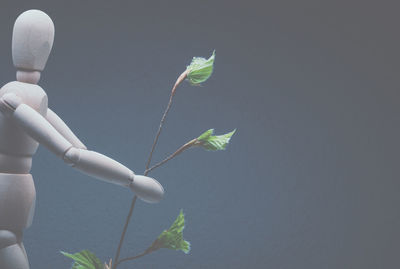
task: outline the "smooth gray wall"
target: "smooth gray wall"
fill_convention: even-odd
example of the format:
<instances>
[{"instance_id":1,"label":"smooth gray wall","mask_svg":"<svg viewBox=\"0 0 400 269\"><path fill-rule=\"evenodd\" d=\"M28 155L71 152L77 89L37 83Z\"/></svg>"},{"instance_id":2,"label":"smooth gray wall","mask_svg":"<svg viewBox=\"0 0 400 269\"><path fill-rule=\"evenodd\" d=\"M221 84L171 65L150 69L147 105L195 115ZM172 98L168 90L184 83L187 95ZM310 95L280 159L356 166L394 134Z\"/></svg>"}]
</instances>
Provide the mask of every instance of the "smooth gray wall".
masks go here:
<instances>
[{"instance_id":1,"label":"smooth gray wall","mask_svg":"<svg viewBox=\"0 0 400 269\"><path fill-rule=\"evenodd\" d=\"M193 56L207 56L216 48L215 74L203 87L192 88L187 84L180 88L154 159L159 160L188 140L212 127L220 134L238 128L227 151L215 153L194 149L151 174L167 189L165 199L158 205L137 204L122 256L139 253L164 229L168 227L182 208L186 214L187 223L184 235L193 244L190 255L165 249L119 268L305 268L363 268L399 268L400 212L399 153L400 73L399 1L192 1L188 0L150 1L10 1L2 0L0 4L0 76L3 84L14 79L15 73L11 60L11 36L14 20L24 9L41 8L53 18L56 29L54 48L40 84L48 93L50 105L90 148L113 157L141 174L172 84ZM42 147L35 158L33 171L38 195L37 210L33 225L26 233L25 241L32 268L69 268L70 261L57 252L61 250L71 252L89 248L104 260L113 257L131 198L130 191L91 179L69 168Z\"/></svg>"}]
</instances>

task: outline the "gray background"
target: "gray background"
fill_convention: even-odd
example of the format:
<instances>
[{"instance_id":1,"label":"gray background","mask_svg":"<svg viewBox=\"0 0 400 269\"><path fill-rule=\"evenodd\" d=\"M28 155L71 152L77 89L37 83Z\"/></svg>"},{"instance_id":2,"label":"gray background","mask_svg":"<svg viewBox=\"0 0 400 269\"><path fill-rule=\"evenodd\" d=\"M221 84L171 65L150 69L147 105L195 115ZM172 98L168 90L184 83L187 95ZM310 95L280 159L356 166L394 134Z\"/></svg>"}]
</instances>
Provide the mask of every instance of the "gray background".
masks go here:
<instances>
[{"instance_id":1,"label":"gray background","mask_svg":"<svg viewBox=\"0 0 400 269\"><path fill-rule=\"evenodd\" d=\"M139 253L164 229L168 227L182 208L186 214L187 224L184 236L193 244L190 255L165 249L119 268L400 268L399 251L400 228L399 137L399 93L400 49L398 1L128 1L2 1L0 5L0 63L2 84L15 78L10 49L12 26L17 15L26 9L37 8L44 10L53 18L56 28L54 49L40 84L47 91L50 105L90 148L115 158L141 174L172 84L193 56L208 56L214 48L217 52L215 71L211 79L201 87L194 88L186 84L180 88L154 159L159 160L185 142L210 128L222 134L234 128L238 130L227 151L215 153L194 149L151 174L167 189L165 199L157 205L137 204L122 256ZM36 157L33 169L38 195L37 210L33 225L26 233L25 241L32 268L68 268L71 262L57 252L61 250L72 252L88 248L104 260L113 257L131 197L130 191L91 179L69 168L41 147Z\"/></svg>"}]
</instances>

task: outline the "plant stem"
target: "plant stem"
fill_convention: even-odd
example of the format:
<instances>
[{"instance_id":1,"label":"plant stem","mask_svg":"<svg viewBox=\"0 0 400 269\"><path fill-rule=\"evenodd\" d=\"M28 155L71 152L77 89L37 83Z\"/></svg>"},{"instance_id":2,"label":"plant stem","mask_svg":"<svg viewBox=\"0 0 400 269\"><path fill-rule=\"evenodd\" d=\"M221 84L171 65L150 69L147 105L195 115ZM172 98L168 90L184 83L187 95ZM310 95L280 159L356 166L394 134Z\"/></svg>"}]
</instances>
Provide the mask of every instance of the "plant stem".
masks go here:
<instances>
[{"instance_id":1,"label":"plant stem","mask_svg":"<svg viewBox=\"0 0 400 269\"><path fill-rule=\"evenodd\" d=\"M126 220L121 236L116 254L114 260L114 262L113 269L116 269L118 264L119 264L118 260L119 258L120 252L128 226L132 215L133 211L137 198L137 197L135 194L132 200L129 212L127 217Z\"/></svg>"},{"instance_id":2,"label":"plant stem","mask_svg":"<svg viewBox=\"0 0 400 269\"><path fill-rule=\"evenodd\" d=\"M171 91L170 98L168 104L160 122L159 128L154 140L149 157L146 164L146 169L147 171L149 167L151 162L152 157L160 135L162 130L162 128L168 113L171 107L173 100L173 98L175 95L177 87L186 79L189 70L185 70L178 78L175 83Z\"/></svg>"},{"instance_id":3,"label":"plant stem","mask_svg":"<svg viewBox=\"0 0 400 269\"><path fill-rule=\"evenodd\" d=\"M174 95L175 97L176 90L181 83L186 79L189 70L185 70L178 78L175 83L171 91L170 98L166 109L161 119L160 123L159 128L155 137L146 165L144 176L146 176L151 171L147 171L150 165L153 153L157 144L160 135L162 130L162 128L168 113L172 105ZM120 253L121 248L123 243L127 228L129 224L137 198L138 196L134 195L124 227L120 240L118 247L117 252L114 259L115 265L114 263L113 269L117 268L121 261L118 261ZM138 255L139 258L147 254L142 255Z\"/></svg>"},{"instance_id":4,"label":"plant stem","mask_svg":"<svg viewBox=\"0 0 400 269\"><path fill-rule=\"evenodd\" d=\"M194 139L192 140L181 146L181 147L168 157L160 162L154 165L146 170L147 173L159 167L167 162L180 154L184 151L190 148L196 144L197 140L198 139Z\"/></svg>"},{"instance_id":5,"label":"plant stem","mask_svg":"<svg viewBox=\"0 0 400 269\"><path fill-rule=\"evenodd\" d=\"M121 244L122 246L123 237L124 237L129 220L132 214L131 213L133 211L134 203L133 206L131 204L130 214L129 216L128 214L127 220L124 227L123 236L121 236L121 239L117 254L118 254L114 260L117 261L114 266L113 268L115 269L120 263L131 260L139 258L153 252L153 250L148 249L142 253L138 255L130 257L124 258L118 261L117 258L119 258L119 252ZM184 151L190 148L195 145L196 145L197 139L193 139L182 146L167 158L148 169L146 170L144 174L146 175L153 170L159 167L167 162L180 154ZM136 199L136 196L133 198Z\"/></svg>"},{"instance_id":6,"label":"plant stem","mask_svg":"<svg viewBox=\"0 0 400 269\"><path fill-rule=\"evenodd\" d=\"M123 262L130 261L128 260L133 260L144 256L151 253L152 252L154 251L145 250L147 251L142 252L142 253L135 256L130 257L122 259L119 261L118 262L116 265L116 266Z\"/></svg>"}]
</instances>

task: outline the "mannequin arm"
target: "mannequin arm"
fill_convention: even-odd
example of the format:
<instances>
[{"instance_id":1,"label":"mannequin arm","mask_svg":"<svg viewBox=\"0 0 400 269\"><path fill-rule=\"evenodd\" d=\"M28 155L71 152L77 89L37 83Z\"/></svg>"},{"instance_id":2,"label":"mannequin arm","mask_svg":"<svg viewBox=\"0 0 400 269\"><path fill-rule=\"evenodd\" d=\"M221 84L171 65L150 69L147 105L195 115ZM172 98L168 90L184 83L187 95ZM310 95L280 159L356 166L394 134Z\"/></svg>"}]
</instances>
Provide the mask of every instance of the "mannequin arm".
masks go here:
<instances>
[{"instance_id":1,"label":"mannequin arm","mask_svg":"<svg viewBox=\"0 0 400 269\"><path fill-rule=\"evenodd\" d=\"M71 130L59 116L53 111L49 108L48 107L46 119L49 123L67 140L76 148L87 149L85 145L81 142Z\"/></svg>"},{"instance_id":2,"label":"mannequin arm","mask_svg":"<svg viewBox=\"0 0 400 269\"><path fill-rule=\"evenodd\" d=\"M84 149L80 149L75 147L62 135L39 113L28 105L24 104L18 96L9 92L0 99L0 111L15 122L30 136L73 167L81 172L108 182L128 187L138 195L138 197L147 202L158 202L163 198L164 191L160 183L151 178L142 176L135 176L131 170L118 162L102 154Z\"/></svg>"}]
</instances>

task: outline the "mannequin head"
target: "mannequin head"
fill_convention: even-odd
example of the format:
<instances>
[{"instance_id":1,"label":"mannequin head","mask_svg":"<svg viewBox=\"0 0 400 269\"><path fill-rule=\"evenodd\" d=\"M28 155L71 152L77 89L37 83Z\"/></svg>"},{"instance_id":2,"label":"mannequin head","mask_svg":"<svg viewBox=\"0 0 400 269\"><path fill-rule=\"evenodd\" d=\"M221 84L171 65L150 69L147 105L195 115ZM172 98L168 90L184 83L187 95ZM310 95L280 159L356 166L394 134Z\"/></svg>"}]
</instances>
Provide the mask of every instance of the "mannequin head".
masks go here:
<instances>
[{"instance_id":1,"label":"mannequin head","mask_svg":"<svg viewBox=\"0 0 400 269\"><path fill-rule=\"evenodd\" d=\"M40 78L40 73L44 68L52 48L54 37L54 25L50 17L45 13L39 10L29 10L24 12L16 19L13 30L12 45L12 55L14 66L18 69L17 76L17 80L32 83L36 83Z\"/></svg>"}]
</instances>

